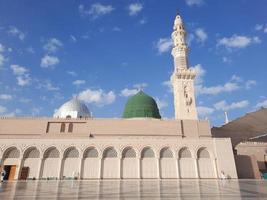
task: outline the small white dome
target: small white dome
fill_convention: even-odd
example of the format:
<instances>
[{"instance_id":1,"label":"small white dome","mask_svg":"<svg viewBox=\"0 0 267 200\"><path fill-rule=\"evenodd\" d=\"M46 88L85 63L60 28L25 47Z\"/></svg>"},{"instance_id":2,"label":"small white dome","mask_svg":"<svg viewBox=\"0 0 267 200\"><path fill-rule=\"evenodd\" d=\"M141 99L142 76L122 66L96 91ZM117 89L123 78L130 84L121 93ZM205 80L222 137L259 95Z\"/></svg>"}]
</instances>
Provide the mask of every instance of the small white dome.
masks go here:
<instances>
[{"instance_id":1,"label":"small white dome","mask_svg":"<svg viewBox=\"0 0 267 200\"><path fill-rule=\"evenodd\" d=\"M91 117L90 111L89 110L85 104L76 97L63 104L54 114L54 118L78 118Z\"/></svg>"}]
</instances>

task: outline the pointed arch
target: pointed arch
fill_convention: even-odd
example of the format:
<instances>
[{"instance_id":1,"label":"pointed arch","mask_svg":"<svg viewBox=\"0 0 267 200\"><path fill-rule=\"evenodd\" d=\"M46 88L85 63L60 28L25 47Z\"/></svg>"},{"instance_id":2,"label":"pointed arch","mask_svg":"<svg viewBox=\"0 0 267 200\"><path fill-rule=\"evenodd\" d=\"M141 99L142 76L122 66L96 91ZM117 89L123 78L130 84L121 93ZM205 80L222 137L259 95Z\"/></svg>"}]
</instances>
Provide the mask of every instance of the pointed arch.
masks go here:
<instances>
[{"instance_id":1,"label":"pointed arch","mask_svg":"<svg viewBox=\"0 0 267 200\"><path fill-rule=\"evenodd\" d=\"M59 173L60 156L60 151L54 146L49 146L44 152L43 157L43 161L41 171L41 175L40 177L48 179L55 179L58 177ZM52 168L53 170L50 169Z\"/></svg>"}]
</instances>

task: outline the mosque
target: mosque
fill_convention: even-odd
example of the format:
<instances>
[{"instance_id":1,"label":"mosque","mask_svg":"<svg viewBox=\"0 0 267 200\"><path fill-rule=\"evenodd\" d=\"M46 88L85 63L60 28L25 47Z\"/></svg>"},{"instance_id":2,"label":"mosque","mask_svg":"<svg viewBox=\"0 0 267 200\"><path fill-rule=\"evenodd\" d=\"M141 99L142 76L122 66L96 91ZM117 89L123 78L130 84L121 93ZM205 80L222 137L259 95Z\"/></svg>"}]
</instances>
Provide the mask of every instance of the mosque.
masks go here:
<instances>
[{"instance_id":1,"label":"mosque","mask_svg":"<svg viewBox=\"0 0 267 200\"><path fill-rule=\"evenodd\" d=\"M172 37L174 45L172 51L172 55L174 59L174 69L171 78L173 89L175 113L175 119L162 119L156 102L152 97L141 91L128 99L121 119L93 118L87 106L77 98L72 99L61 106L51 118L0 118L0 164L6 171L5 180L43 179L47 180L56 179L182 179L189 178L198 179L219 178L222 171L229 177L237 179L237 175L231 140L227 138L218 138L212 137L209 122L205 120L198 120L194 90L194 81L196 72L188 67L188 48L186 42L186 33L181 16L177 15L174 22Z\"/></svg>"}]
</instances>

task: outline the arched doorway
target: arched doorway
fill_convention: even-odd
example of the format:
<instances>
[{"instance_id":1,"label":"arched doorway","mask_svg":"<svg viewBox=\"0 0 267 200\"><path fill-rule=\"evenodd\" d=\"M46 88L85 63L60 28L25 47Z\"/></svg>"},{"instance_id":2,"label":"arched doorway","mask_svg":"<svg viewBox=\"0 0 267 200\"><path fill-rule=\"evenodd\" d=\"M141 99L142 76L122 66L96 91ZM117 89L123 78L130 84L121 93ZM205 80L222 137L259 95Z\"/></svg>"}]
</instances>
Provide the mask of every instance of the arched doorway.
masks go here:
<instances>
[{"instance_id":1,"label":"arched doorway","mask_svg":"<svg viewBox=\"0 0 267 200\"><path fill-rule=\"evenodd\" d=\"M180 177L183 178L196 178L196 174L195 161L192 157L191 153L189 149L185 147L186 148L182 148L179 152L179 167Z\"/></svg>"},{"instance_id":2,"label":"arched doorway","mask_svg":"<svg viewBox=\"0 0 267 200\"><path fill-rule=\"evenodd\" d=\"M60 155L60 154L56 147L50 147L44 152L42 168L42 173L41 177L47 179L54 179L58 178L59 173Z\"/></svg>"},{"instance_id":3,"label":"arched doorway","mask_svg":"<svg viewBox=\"0 0 267 200\"><path fill-rule=\"evenodd\" d=\"M210 155L206 148L200 148L197 153L198 163L199 177L202 178L215 178L215 174L213 162L211 158L210 159Z\"/></svg>"},{"instance_id":4,"label":"arched doorway","mask_svg":"<svg viewBox=\"0 0 267 200\"><path fill-rule=\"evenodd\" d=\"M135 150L131 147L128 147L124 149L122 153L122 164L121 162L122 170L122 178L139 178L138 175L139 162L138 161Z\"/></svg>"},{"instance_id":5,"label":"arched doorway","mask_svg":"<svg viewBox=\"0 0 267 200\"><path fill-rule=\"evenodd\" d=\"M99 178L100 168L100 163L99 154L96 148L92 147L86 149L83 155L83 163L82 174L82 178L87 179L94 179Z\"/></svg>"},{"instance_id":6,"label":"arched doorway","mask_svg":"<svg viewBox=\"0 0 267 200\"><path fill-rule=\"evenodd\" d=\"M149 147L147 147L143 149L141 153L141 178L158 178L158 172L159 174L158 165L158 160L156 159L154 151Z\"/></svg>"},{"instance_id":7,"label":"arched doorway","mask_svg":"<svg viewBox=\"0 0 267 200\"><path fill-rule=\"evenodd\" d=\"M13 180L17 177L18 171L18 167L20 164L20 151L15 147L10 147L4 152L3 157L3 165L5 172L6 170L6 176L5 174L4 180Z\"/></svg>"},{"instance_id":8,"label":"arched doorway","mask_svg":"<svg viewBox=\"0 0 267 200\"><path fill-rule=\"evenodd\" d=\"M40 158L40 154L39 150L35 147L30 147L30 148L26 150L24 154L22 163L23 163L21 170L20 179L27 179L25 178L34 179L32 178L37 179L39 178L39 172ZM24 171L28 174L23 175Z\"/></svg>"},{"instance_id":9,"label":"arched doorway","mask_svg":"<svg viewBox=\"0 0 267 200\"><path fill-rule=\"evenodd\" d=\"M63 156L62 171L62 178L65 179L71 179L76 178L78 177L80 172L79 167L80 160L79 159L79 151L74 147L69 147L65 152Z\"/></svg>"},{"instance_id":10,"label":"arched doorway","mask_svg":"<svg viewBox=\"0 0 267 200\"><path fill-rule=\"evenodd\" d=\"M118 157L117 152L114 148L115 147L110 147L106 149L105 149L103 153L102 164L102 178L120 178L120 170L119 172L120 161Z\"/></svg>"},{"instance_id":11,"label":"arched doorway","mask_svg":"<svg viewBox=\"0 0 267 200\"><path fill-rule=\"evenodd\" d=\"M160 174L161 178L177 178L177 162L175 158L174 157L173 153L170 148L166 147L160 151Z\"/></svg>"}]
</instances>

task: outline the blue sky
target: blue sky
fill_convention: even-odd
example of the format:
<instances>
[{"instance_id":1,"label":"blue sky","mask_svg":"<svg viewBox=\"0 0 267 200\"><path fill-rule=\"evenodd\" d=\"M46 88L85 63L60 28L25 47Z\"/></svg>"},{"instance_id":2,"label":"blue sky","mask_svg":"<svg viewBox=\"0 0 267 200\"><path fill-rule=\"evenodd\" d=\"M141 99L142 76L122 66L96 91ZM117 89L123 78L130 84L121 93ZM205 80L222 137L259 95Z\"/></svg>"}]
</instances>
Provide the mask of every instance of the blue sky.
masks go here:
<instances>
[{"instance_id":1,"label":"blue sky","mask_svg":"<svg viewBox=\"0 0 267 200\"><path fill-rule=\"evenodd\" d=\"M189 60L190 66L195 68L199 73L196 81L197 95L197 104L200 118L208 118L213 125L221 125L224 120L224 112L227 111L231 120L262 106L267 106L266 82L267 70L267 25L266 0L253 1L245 0L228 1L198 0L156 0L131 1L125 0L107 1L65 0L27 1L15 0L0 0L0 116L52 116L55 109L74 95L78 96L85 101L95 117L121 117L127 98L136 92L138 87L143 87L145 92L154 97L158 102L162 117L173 118L174 114L173 103L173 97L169 87L169 79L173 69L173 61L170 53L172 43L170 39L174 19L178 9L182 16L188 35L188 41L190 49Z\"/></svg>"}]
</instances>

